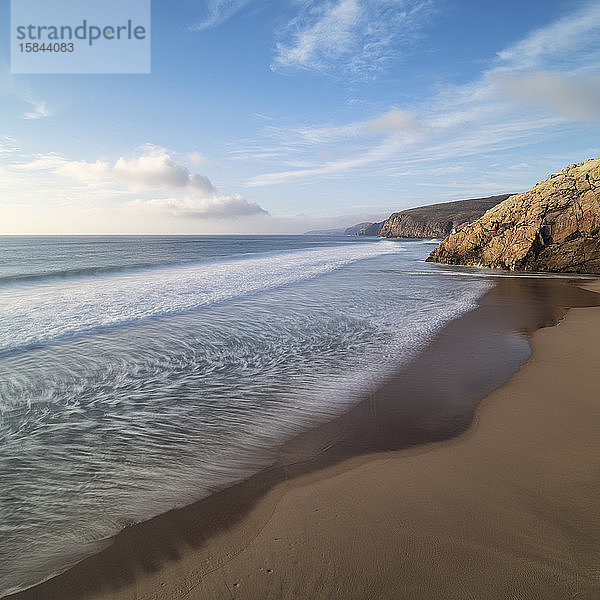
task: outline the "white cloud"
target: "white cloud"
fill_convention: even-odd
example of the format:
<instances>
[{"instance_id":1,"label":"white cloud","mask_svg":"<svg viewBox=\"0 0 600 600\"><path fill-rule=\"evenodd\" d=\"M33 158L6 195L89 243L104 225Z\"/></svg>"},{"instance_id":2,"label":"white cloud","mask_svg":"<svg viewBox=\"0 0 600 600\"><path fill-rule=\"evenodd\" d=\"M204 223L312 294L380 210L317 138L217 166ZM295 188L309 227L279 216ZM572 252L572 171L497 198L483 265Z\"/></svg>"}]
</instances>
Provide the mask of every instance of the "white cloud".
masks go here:
<instances>
[{"instance_id":1,"label":"white cloud","mask_svg":"<svg viewBox=\"0 0 600 600\"><path fill-rule=\"evenodd\" d=\"M206 0L206 15L202 21L190 27L194 31L199 31L215 27L223 23L240 11L240 10L252 0Z\"/></svg>"},{"instance_id":2,"label":"white cloud","mask_svg":"<svg viewBox=\"0 0 600 600\"><path fill-rule=\"evenodd\" d=\"M271 139L285 144L288 148L299 147L309 147L319 144L327 144L341 141L358 140L384 134L390 136L401 138L406 138L415 134L419 130L420 126L412 112L393 107L386 112L371 119L357 121L342 125L313 126L288 129L271 126L265 129ZM261 152L255 146L247 150L254 156L258 154L264 157L273 157L282 156L281 152ZM235 149L232 154L237 155L244 152L240 149Z\"/></svg>"},{"instance_id":3,"label":"white cloud","mask_svg":"<svg viewBox=\"0 0 600 600\"><path fill-rule=\"evenodd\" d=\"M495 82L500 90L508 97L528 106L548 107L560 115L570 119L593 122L600 119L600 75L593 75L571 76L555 72L541 71L530 73L499 73L495 75Z\"/></svg>"},{"instance_id":4,"label":"white cloud","mask_svg":"<svg viewBox=\"0 0 600 600\"><path fill-rule=\"evenodd\" d=\"M536 30L518 42L498 53L498 57L507 68L523 70L539 69L549 58L557 59L564 64L572 64L580 57L589 63L590 53L596 54L600 48L600 37L598 33L600 26L600 4L596 2L587 2L582 8L555 22ZM582 51L584 56L579 55Z\"/></svg>"},{"instance_id":5,"label":"white cloud","mask_svg":"<svg viewBox=\"0 0 600 600\"><path fill-rule=\"evenodd\" d=\"M200 165L204 163L208 162L208 160L206 156L201 153L197 151L194 151L186 155L189 161L196 165Z\"/></svg>"},{"instance_id":6,"label":"white cloud","mask_svg":"<svg viewBox=\"0 0 600 600\"><path fill-rule=\"evenodd\" d=\"M392 135L397 136L411 134L416 132L421 128L415 116L412 112L404 110L395 107L380 116L363 123L363 127L366 131L374 133Z\"/></svg>"},{"instance_id":7,"label":"white cloud","mask_svg":"<svg viewBox=\"0 0 600 600\"><path fill-rule=\"evenodd\" d=\"M341 70L361 76L368 76L382 70L385 64L397 54L400 44L405 48L416 38L421 27L433 12L433 3L429 0L323 0L319 2L304 2L300 15L293 19L280 34L281 41L276 44L276 54L271 66L274 70L292 68L334 72Z\"/></svg>"},{"instance_id":8,"label":"white cloud","mask_svg":"<svg viewBox=\"0 0 600 600\"><path fill-rule=\"evenodd\" d=\"M179 198L153 199L145 201L138 199L127 203L127 207L136 212L156 212L175 217L183 217L209 219L218 219L242 217L261 215L268 215L267 211L257 204L249 201L239 195L231 196L213 196L202 198L191 196Z\"/></svg>"},{"instance_id":9,"label":"white cloud","mask_svg":"<svg viewBox=\"0 0 600 600\"><path fill-rule=\"evenodd\" d=\"M215 220L242 217L259 217L269 214L266 210L238 194L228 195L219 195L207 177L191 172L185 167L174 161L166 149L146 144L136 156L129 158L121 157L114 162L104 161L69 160L56 153L40 155L26 161L14 162L7 166L7 171L13 175L24 174L28 189L52 189L53 195L69 200L90 203L108 201L121 205L131 213L157 217L161 215L170 217ZM171 194L167 198L157 197L159 190L169 189ZM82 185L65 185L65 178Z\"/></svg>"},{"instance_id":10,"label":"white cloud","mask_svg":"<svg viewBox=\"0 0 600 600\"><path fill-rule=\"evenodd\" d=\"M29 120L35 120L45 118L52 114L45 101L39 99L23 81L15 78L10 72L7 65L0 63L0 96L5 94L17 98L25 104L28 108L21 114L21 118Z\"/></svg>"},{"instance_id":11,"label":"white cloud","mask_svg":"<svg viewBox=\"0 0 600 600\"><path fill-rule=\"evenodd\" d=\"M31 105L32 109L24 113L23 116L24 119L39 119L47 117L51 114L44 101L30 100L24 100Z\"/></svg>"},{"instance_id":12,"label":"white cloud","mask_svg":"<svg viewBox=\"0 0 600 600\"><path fill-rule=\"evenodd\" d=\"M185 167L173 161L165 149L159 147L147 146L143 155L131 159L119 158L112 169L112 173L117 179L142 188L165 186L169 188L189 189L201 195L205 195L214 192L214 188L207 177L197 174L193 174Z\"/></svg>"},{"instance_id":13,"label":"white cloud","mask_svg":"<svg viewBox=\"0 0 600 600\"><path fill-rule=\"evenodd\" d=\"M413 142L421 135L421 128L410 113L395 108L373 119L335 128L316 128L316 133L304 130L302 134L310 139L331 140L337 139L348 131L352 131L360 139L365 137L370 139L375 133L380 141L374 145L369 145L348 157L336 158L324 161L320 160L316 163L297 163L302 167L292 170L268 173L252 177L246 183L253 187L285 183L293 181L309 180L321 177L337 177L351 170L356 170L383 161L396 154ZM329 152L321 152L320 156L329 157Z\"/></svg>"},{"instance_id":14,"label":"white cloud","mask_svg":"<svg viewBox=\"0 0 600 600\"><path fill-rule=\"evenodd\" d=\"M316 17L312 23L307 24L295 34L293 41L290 45L277 44L278 54L274 62L280 66L317 67L323 61L329 58L338 58L348 51L355 43L355 29L361 16L362 10L357 0L338 0L338 3L329 3L320 7L318 11L311 11ZM298 19L294 19L293 24L298 25Z\"/></svg>"},{"instance_id":15,"label":"white cloud","mask_svg":"<svg viewBox=\"0 0 600 600\"><path fill-rule=\"evenodd\" d=\"M48 153L50 154L38 155L33 159L26 162L21 162L11 165L11 168L20 171L26 171L30 172L39 171L57 171L66 164L70 162L59 155L55 153Z\"/></svg>"},{"instance_id":16,"label":"white cloud","mask_svg":"<svg viewBox=\"0 0 600 600\"><path fill-rule=\"evenodd\" d=\"M177 189L190 192L203 196L214 193L214 187L208 178L202 175L192 173L185 167L175 162L164 148L148 145L143 148L141 155L128 159L121 156L112 166L109 162L98 160L94 162L68 160L56 154L41 155L31 161L16 165L12 168L24 171L49 171L84 182L94 183L103 179L110 179L124 183L133 189L151 189L162 188Z\"/></svg>"},{"instance_id":17,"label":"white cloud","mask_svg":"<svg viewBox=\"0 0 600 600\"><path fill-rule=\"evenodd\" d=\"M588 2L576 11L544 27L534 31L520 41L498 53L498 60L494 67L485 73L485 81L492 92L497 92L525 107L536 107L569 120L580 121L597 121L600 117L600 18L600 2ZM479 89L486 88L483 83Z\"/></svg>"},{"instance_id":18,"label":"white cloud","mask_svg":"<svg viewBox=\"0 0 600 600\"><path fill-rule=\"evenodd\" d=\"M411 109L396 107L370 119L338 125L288 128L267 127L265 134L271 145L265 143L261 149L263 154L282 152L288 156L288 161L280 161L278 170L273 169L252 177L246 182L251 186L265 186L295 181L312 182L323 178L340 177L352 171L371 176L376 172L394 177L419 163L424 165L459 157L475 157L538 143L544 136L546 140L579 121L598 121L600 117L600 37L594 34L600 27L600 3L586 4L575 13L535 31L495 56L477 79L459 86L447 86ZM300 28L296 40L300 40L304 32L316 30ZM328 4L330 11L342 3Z\"/></svg>"},{"instance_id":19,"label":"white cloud","mask_svg":"<svg viewBox=\"0 0 600 600\"><path fill-rule=\"evenodd\" d=\"M17 153L21 150L17 145L17 140L9 136L4 135L0 142L0 154L4 154L7 155Z\"/></svg>"},{"instance_id":20,"label":"white cloud","mask_svg":"<svg viewBox=\"0 0 600 600\"><path fill-rule=\"evenodd\" d=\"M82 182L94 182L109 178L111 175L111 166L106 162L98 160L94 162L80 161L71 161L60 158L56 168L56 172L61 175L75 179ZM37 164L43 165L48 159L38 159Z\"/></svg>"}]
</instances>

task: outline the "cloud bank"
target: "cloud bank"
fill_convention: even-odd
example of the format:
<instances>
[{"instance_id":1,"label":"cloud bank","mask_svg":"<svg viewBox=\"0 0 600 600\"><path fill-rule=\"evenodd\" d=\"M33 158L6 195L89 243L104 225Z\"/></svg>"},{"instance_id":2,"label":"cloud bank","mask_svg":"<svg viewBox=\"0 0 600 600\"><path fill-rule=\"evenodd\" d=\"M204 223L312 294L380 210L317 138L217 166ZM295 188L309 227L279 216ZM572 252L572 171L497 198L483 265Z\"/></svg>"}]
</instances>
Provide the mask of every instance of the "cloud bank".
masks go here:
<instances>
[{"instance_id":1,"label":"cloud bank","mask_svg":"<svg viewBox=\"0 0 600 600\"><path fill-rule=\"evenodd\" d=\"M150 211L162 213L175 217L180 217L206 219L222 219L261 215L268 215L268 212L257 204L249 201L239 195L231 196L212 196L205 198L199 198L191 196L180 198L153 199L145 201L136 199L128 203L127 207L137 212L146 213Z\"/></svg>"},{"instance_id":2,"label":"cloud bank","mask_svg":"<svg viewBox=\"0 0 600 600\"><path fill-rule=\"evenodd\" d=\"M600 117L600 75L565 75L561 73L545 71L523 73L499 73L495 75L495 82L501 92L507 97L527 106L542 107L549 108L558 114L570 119L591 122L598 121Z\"/></svg>"},{"instance_id":3,"label":"cloud bank","mask_svg":"<svg viewBox=\"0 0 600 600\"><path fill-rule=\"evenodd\" d=\"M98 160L93 162L69 160L57 154L39 155L32 160L13 164L11 168L15 172L33 173L45 177L53 175L69 179L81 184L96 196L117 197L138 196L124 205L139 213L146 211L154 214L161 213L172 217L218 219L266 215L267 211L259 205L244 198L240 195L219 195L207 177L190 171L187 167L175 161L165 148L146 144L138 155L130 158L120 157L114 163ZM166 189L177 194L164 198L155 198L156 192Z\"/></svg>"}]
</instances>

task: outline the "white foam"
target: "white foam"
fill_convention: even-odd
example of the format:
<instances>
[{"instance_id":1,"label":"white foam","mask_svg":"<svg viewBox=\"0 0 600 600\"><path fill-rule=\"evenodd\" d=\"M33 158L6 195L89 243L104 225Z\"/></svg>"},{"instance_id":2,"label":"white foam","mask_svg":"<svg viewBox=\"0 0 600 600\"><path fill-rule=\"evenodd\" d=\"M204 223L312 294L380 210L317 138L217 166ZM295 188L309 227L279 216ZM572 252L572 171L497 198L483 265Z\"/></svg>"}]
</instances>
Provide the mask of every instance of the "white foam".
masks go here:
<instances>
[{"instance_id":1,"label":"white foam","mask_svg":"<svg viewBox=\"0 0 600 600\"><path fill-rule=\"evenodd\" d=\"M53 281L21 283L0 290L0 353L42 343L88 331L165 315L180 313L196 308L296 282L332 271L354 261L402 251L402 246L396 242L380 241L372 243L317 249L294 250L241 259L216 261L91 277L83 277L59 282Z\"/></svg>"}]
</instances>

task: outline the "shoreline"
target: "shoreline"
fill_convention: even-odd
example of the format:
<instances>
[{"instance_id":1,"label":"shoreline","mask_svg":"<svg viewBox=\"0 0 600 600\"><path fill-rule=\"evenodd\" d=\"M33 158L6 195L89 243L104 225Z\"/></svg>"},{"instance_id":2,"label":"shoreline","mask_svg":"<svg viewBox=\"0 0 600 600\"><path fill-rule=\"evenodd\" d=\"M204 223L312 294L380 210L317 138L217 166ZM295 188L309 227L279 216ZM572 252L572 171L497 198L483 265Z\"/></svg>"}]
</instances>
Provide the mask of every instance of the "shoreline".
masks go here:
<instances>
[{"instance_id":1,"label":"shoreline","mask_svg":"<svg viewBox=\"0 0 600 600\"><path fill-rule=\"evenodd\" d=\"M455 438L469 429L479 402L505 383L529 356L529 345L525 337L541 327L555 323L563 317L567 308L598 305L596 294L580 290L566 280L498 277L495 288L481 299L479 307L446 325L430 345L377 392L340 417L298 436L284 445L275 464L268 469L190 506L169 512L124 530L113 539L113 544L52 579L6 598L122 598L159 596L176 598L183 597L192 589L191 580L202 582L241 552L249 541L257 538L289 488L296 489L298 480L336 477L392 453L410 456L426 451L431 443Z\"/></svg>"},{"instance_id":2,"label":"shoreline","mask_svg":"<svg viewBox=\"0 0 600 600\"><path fill-rule=\"evenodd\" d=\"M505 384L488 395L477 408L473 424L459 437L407 450L387 452L347 461L345 469L309 474L292 482L258 536L222 567L199 580L188 598L226 597L252 599L366 598L419 600L484 598L489 599L596 600L600 592L600 514L597 501L600 491L600 441L597 432L600 421L600 402L595 375L600 368L596 344L600 329L600 307L572 309L556 326L543 328L533 333L531 357ZM276 540L284 541L285 556L276 547ZM600 281L590 288L600 293Z\"/></svg>"}]
</instances>

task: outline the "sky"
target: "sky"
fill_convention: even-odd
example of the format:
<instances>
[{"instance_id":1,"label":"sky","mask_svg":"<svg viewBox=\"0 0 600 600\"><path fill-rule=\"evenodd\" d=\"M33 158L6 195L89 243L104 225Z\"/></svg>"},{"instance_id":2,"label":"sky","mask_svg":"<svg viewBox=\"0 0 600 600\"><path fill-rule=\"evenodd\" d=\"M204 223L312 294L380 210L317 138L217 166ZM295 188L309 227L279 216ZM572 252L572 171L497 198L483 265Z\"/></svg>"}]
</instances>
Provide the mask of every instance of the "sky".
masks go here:
<instances>
[{"instance_id":1,"label":"sky","mask_svg":"<svg viewBox=\"0 0 600 600\"><path fill-rule=\"evenodd\" d=\"M394 211L439 202L523 191L566 165L600 155L600 0L198 0L152 0L152 66L150 75L14 75L9 72L10 1L0 0L0 234L174 234L293 233L383 219Z\"/></svg>"}]
</instances>

